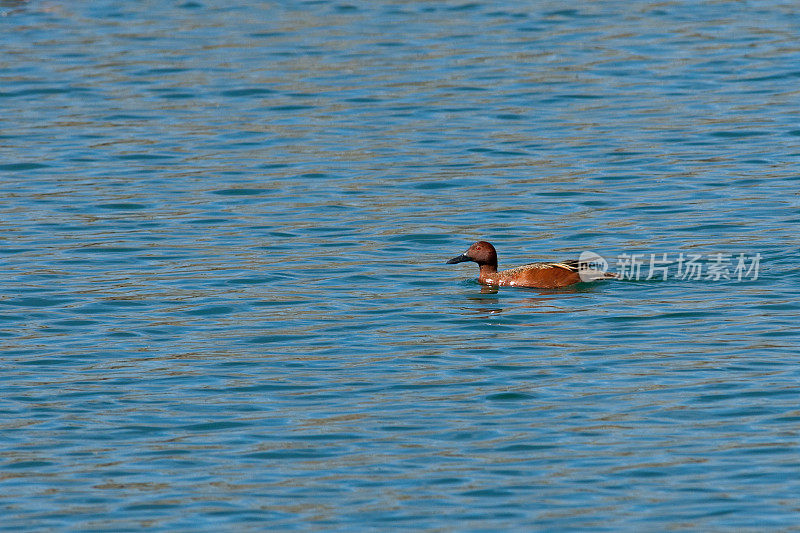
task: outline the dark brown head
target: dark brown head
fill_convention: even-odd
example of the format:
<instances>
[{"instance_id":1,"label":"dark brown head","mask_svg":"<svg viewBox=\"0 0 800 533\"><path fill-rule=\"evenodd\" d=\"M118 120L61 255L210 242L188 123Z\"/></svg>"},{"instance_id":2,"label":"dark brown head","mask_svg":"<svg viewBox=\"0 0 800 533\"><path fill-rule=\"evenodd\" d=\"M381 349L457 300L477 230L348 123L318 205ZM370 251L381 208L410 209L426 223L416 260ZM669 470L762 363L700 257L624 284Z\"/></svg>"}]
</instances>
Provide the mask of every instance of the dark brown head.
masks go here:
<instances>
[{"instance_id":1,"label":"dark brown head","mask_svg":"<svg viewBox=\"0 0 800 533\"><path fill-rule=\"evenodd\" d=\"M483 268L485 266L490 268L496 270L497 266L497 256L496 251L492 244L485 241L478 241L470 246L462 255L453 258L447 261L447 264L453 264L468 261L473 261Z\"/></svg>"}]
</instances>

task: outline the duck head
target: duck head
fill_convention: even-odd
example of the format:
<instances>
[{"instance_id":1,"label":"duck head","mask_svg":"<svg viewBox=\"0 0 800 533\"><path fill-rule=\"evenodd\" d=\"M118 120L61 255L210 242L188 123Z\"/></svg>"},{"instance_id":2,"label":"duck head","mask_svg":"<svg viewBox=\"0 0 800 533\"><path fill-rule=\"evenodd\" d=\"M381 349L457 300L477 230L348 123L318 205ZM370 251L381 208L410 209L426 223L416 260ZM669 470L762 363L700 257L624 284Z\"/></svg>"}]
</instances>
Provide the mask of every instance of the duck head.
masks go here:
<instances>
[{"instance_id":1,"label":"duck head","mask_svg":"<svg viewBox=\"0 0 800 533\"><path fill-rule=\"evenodd\" d=\"M496 270L497 266L497 256L495 248L489 242L483 241L478 241L473 244L462 254L447 261L446 264L454 264L469 261L476 262L482 269L485 267Z\"/></svg>"}]
</instances>

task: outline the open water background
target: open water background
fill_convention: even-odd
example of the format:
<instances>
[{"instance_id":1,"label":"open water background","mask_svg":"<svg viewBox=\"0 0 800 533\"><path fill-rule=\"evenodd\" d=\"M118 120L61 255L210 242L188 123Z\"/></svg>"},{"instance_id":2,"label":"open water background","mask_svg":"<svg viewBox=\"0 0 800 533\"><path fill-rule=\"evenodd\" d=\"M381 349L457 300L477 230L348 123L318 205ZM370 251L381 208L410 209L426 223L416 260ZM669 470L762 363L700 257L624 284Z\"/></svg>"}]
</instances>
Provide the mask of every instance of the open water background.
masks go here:
<instances>
[{"instance_id":1,"label":"open water background","mask_svg":"<svg viewBox=\"0 0 800 533\"><path fill-rule=\"evenodd\" d=\"M280 530L724 530L791 529L800 522L800 370L798 238L800 166L800 8L791 1L606 1L568 7L562 2L248 1L104 2L0 1L0 530L165 531ZM609 282L560 290L481 290L474 265L443 265L478 238L493 241L506 268L532 260L573 258L586 249L606 255L762 254L758 279L661 279Z\"/></svg>"}]
</instances>

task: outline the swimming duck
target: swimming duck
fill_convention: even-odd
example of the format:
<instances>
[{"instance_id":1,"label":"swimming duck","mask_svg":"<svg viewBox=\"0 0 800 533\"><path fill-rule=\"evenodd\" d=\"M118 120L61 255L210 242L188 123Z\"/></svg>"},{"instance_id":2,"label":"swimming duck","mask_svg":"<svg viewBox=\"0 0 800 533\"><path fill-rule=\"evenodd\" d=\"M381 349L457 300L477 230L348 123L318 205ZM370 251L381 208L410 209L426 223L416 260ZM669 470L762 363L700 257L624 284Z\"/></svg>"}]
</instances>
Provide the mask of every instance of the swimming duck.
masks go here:
<instances>
[{"instance_id":1,"label":"swimming duck","mask_svg":"<svg viewBox=\"0 0 800 533\"><path fill-rule=\"evenodd\" d=\"M481 284L497 286L510 286L540 288L555 288L564 287L584 281L616 278L617 274L599 271L589 270L577 260L570 260L558 262L537 262L498 272L497 267L497 254L493 245L485 241L478 241L473 244L462 254L447 261L446 264L454 264L469 261L477 262L480 270L478 280ZM585 274L582 280L581 273Z\"/></svg>"}]
</instances>

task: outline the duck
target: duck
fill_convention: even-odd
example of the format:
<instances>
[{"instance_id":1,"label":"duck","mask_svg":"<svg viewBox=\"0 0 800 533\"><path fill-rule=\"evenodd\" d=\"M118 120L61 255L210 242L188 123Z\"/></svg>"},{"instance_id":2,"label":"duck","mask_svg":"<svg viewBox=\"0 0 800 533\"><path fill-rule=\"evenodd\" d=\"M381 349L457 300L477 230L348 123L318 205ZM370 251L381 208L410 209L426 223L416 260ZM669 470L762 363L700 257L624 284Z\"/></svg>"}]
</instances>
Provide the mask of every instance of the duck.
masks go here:
<instances>
[{"instance_id":1,"label":"duck","mask_svg":"<svg viewBox=\"0 0 800 533\"><path fill-rule=\"evenodd\" d=\"M593 270L588 268L578 260L570 260L555 262L539 262L527 264L507 270L497 271L498 264L496 248L490 243L485 241L478 241L473 244L463 253L447 261L446 264L454 264L470 261L477 263L479 267L479 274L478 280L482 285L539 288L560 288L586 281L618 278L615 273Z\"/></svg>"}]
</instances>

